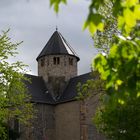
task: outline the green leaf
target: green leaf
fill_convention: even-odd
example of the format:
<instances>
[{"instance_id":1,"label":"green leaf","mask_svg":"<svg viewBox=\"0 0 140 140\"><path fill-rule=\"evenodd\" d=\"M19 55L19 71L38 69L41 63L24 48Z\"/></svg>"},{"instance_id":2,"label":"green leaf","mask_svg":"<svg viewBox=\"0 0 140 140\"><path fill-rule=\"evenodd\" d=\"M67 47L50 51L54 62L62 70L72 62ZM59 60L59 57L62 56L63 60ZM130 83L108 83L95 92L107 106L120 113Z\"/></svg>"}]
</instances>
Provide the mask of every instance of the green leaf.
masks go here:
<instances>
[{"instance_id":1,"label":"green leaf","mask_svg":"<svg viewBox=\"0 0 140 140\"><path fill-rule=\"evenodd\" d=\"M134 9L134 13L135 19L140 20L140 4L139 4L137 5L136 5Z\"/></svg>"},{"instance_id":2,"label":"green leaf","mask_svg":"<svg viewBox=\"0 0 140 140\"><path fill-rule=\"evenodd\" d=\"M130 7L134 6L139 3L139 0L124 0L126 1L122 1L122 3L121 3L123 7Z\"/></svg>"},{"instance_id":3,"label":"green leaf","mask_svg":"<svg viewBox=\"0 0 140 140\"><path fill-rule=\"evenodd\" d=\"M90 13L85 23L84 24L83 29L84 29L88 28L92 36L93 34L94 36L94 34L97 30L102 31L103 31L104 28L103 17L99 14Z\"/></svg>"},{"instance_id":4,"label":"green leaf","mask_svg":"<svg viewBox=\"0 0 140 140\"><path fill-rule=\"evenodd\" d=\"M54 9L54 10L57 14L59 11L59 7L61 3L66 4L67 4L67 0L50 0L50 6L55 8Z\"/></svg>"}]
</instances>

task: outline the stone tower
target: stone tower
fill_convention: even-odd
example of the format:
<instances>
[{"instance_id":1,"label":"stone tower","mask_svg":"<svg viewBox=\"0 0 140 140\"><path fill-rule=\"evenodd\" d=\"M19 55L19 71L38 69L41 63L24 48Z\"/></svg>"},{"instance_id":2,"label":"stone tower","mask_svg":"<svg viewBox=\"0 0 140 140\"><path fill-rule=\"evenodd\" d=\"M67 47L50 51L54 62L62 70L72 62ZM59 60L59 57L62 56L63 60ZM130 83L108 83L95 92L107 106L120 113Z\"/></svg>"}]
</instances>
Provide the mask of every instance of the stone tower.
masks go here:
<instances>
[{"instance_id":1,"label":"stone tower","mask_svg":"<svg viewBox=\"0 0 140 140\"><path fill-rule=\"evenodd\" d=\"M50 92L52 96L55 100L58 100L61 96L70 78L77 76L77 63L80 59L79 58L75 52L70 46L61 34L61 33L56 30L51 37L39 55L36 60L37 60L38 64L38 75L43 77L43 78L46 83L47 89L48 87L48 92Z\"/></svg>"}]
</instances>

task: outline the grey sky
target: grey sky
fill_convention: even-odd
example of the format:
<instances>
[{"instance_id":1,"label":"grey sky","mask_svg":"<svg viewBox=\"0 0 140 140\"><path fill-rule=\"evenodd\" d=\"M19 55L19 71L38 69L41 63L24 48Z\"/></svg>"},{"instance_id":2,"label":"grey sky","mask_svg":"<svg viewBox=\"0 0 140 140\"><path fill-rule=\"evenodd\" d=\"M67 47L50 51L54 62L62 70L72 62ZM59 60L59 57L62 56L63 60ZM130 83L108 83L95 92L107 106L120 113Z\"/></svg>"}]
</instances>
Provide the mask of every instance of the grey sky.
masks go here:
<instances>
[{"instance_id":1,"label":"grey sky","mask_svg":"<svg viewBox=\"0 0 140 140\"><path fill-rule=\"evenodd\" d=\"M13 41L24 41L19 50L19 54L16 59L20 60L29 65L29 68L33 74L37 74L37 65L36 58L45 45L52 34L55 30L57 24L58 29L65 38L74 49L77 53L81 59L79 63L78 70L79 74L85 73L90 71L90 64L93 57L97 53L93 46L93 42L87 31L82 32L82 27L83 23L86 18L88 11L88 2L85 0L69 0L67 6L61 6L60 11L58 16L54 13L53 9L49 7L49 0L0 0L0 30L5 30L10 28L10 36Z\"/></svg>"}]
</instances>

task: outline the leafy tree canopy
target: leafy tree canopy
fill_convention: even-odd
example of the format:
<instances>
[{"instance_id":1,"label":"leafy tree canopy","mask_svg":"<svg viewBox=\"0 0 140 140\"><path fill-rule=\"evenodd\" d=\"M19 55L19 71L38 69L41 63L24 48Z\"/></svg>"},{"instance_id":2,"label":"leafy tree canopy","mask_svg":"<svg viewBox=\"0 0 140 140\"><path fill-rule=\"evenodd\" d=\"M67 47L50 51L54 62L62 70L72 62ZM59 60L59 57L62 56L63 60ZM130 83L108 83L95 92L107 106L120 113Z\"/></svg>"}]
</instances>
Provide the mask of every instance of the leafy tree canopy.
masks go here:
<instances>
[{"instance_id":1,"label":"leafy tree canopy","mask_svg":"<svg viewBox=\"0 0 140 140\"><path fill-rule=\"evenodd\" d=\"M100 106L96 112L96 117L92 118L95 123L99 131L101 132L111 140L139 140L140 136L139 132L140 130L140 98L133 98L132 100L130 97L124 105L122 105L118 103L112 105L111 103Z\"/></svg>"},{"instance_id":2,"label":"leafy tree canopy","mask_svg":"<svg viewBox=\"0 0 140 140\"><path fill-rule=\"evenodd\" d=\"M30 102L29 104L30 96L26 94L26 88L23 82L23 80L28 80L24 77L23 73L25 72L24 67L25 65L21 62L9 63L8 61L9 57L12 57L16 55L17 54L16 50L20 43L12 43L9 37L8 36L8 30L7 32L3 32L1 36L0 34L0 139L7 140L8 138L8 132L7 126L10 127L9 125L11 120L15 120L13 119L18 118L18 121L23 124L29 124L29 120L33 117L33 110L32 105Z\"/></svg>"}]
</instances>

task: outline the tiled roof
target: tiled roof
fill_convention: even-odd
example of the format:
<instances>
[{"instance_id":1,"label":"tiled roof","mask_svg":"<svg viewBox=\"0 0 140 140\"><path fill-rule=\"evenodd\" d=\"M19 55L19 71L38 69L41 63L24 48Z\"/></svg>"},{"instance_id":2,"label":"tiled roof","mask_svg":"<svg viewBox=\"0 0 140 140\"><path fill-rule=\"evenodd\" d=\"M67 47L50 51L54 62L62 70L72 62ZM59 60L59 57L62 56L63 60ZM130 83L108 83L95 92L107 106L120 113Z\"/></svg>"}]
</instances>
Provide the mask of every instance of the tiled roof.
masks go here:
<instances>
[{"instance_id":1,"label":"tiled roof","mask_svg":"<svg viewBox=\"0 0 140 140\"><path fill-rule=\"evenodd\" d=\"M29 95L30 93L32 97L32 102L38 103L55 104L53 105L57 104L70 101L73 100L75 100L75 98L77 95L77 85L80 81L81 84L84 84L87 80L92 79L92 77L90 73L86 73L88 74L82 74L84 75L77 76L71 79L70 80L67 86L59 100L55 101L52 97L50 93L48 91L46 87L42 77L37 76L29 75L26 74L25 76L30 79L31 82L27 82L27 80L25 83L27 87Z\"/></svg>"},{"instance_id":2,"label":"tiled roof","mask_svg":"<svg viewBox=\"0 0 140 140\"><path fill-rule=\"evenodd\" d=\"M56 31L55 31L45 46L39 55L36 60L39 61L37 60L43 56L50 55L57 55L64 54L74 56L78 59L76 60L79 61L80 59L76 53L73 49L68 43L65 39L61 34L60 32Z\"/></svg>"}]
</instances>

